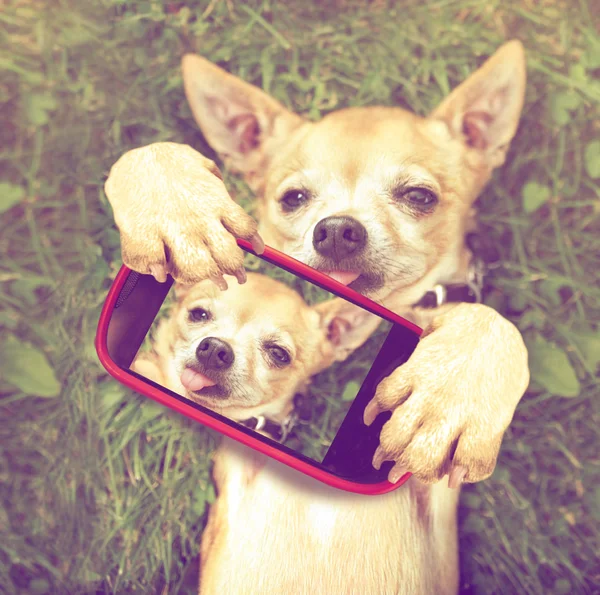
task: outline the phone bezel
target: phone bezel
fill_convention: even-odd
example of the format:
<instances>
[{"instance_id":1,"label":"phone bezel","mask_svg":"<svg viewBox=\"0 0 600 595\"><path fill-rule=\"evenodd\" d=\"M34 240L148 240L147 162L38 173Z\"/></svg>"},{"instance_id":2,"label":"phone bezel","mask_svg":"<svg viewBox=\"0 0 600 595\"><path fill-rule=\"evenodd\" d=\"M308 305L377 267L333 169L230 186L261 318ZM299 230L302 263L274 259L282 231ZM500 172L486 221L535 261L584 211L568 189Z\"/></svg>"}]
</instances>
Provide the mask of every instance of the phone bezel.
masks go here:
<instances>
[{"instance_id":1,"label":"phone bezel","mask_svg":"<svg viewBox=\"0 0 600 595\"><path fill-rule=\"evenodd\" d=\"M109 325L118 298L132 270L123 265L110 288L99 320L95 343L97 353L100 361L110 375L126 386L216 431L332 487L350 492L368 495L376 495L389 492L399 487L408 480L411 474L407 473L397 482L393 484L386 480L375 483L363 483L342 478L318 466L318 461L312 462L308 457L300 458L300 453L291 454L283 450L279 444L274 441L270 444L259 439L256 434L233 421L225 418L207 408L186 401L165 388L117 364L110 355L107 338ZM419 337L422 331L419 327L326 275L274 249L266 247L262 254L257 255L249 242L240 239L236 242L243 250L308 281L335 295L339 296L391 322L402 326ZM377 361L377 357L373 362L372 368Z\"/></svg>"}]
</instances>

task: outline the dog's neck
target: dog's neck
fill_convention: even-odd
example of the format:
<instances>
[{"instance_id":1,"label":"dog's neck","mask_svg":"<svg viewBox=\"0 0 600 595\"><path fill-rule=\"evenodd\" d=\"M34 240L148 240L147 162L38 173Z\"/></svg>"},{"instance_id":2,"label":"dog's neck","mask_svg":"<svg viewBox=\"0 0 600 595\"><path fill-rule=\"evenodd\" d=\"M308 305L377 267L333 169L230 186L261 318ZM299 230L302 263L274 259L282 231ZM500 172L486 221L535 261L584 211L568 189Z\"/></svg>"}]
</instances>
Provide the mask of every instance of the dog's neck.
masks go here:
<instances>
[{"instance_id":1,"label":"dog's neck","mask_svg":"<svg viewBox=\"0 0 600 595\"><path fill-rule=\"evenodd\" d=\"M270 420L277 422L281 422L290 414L293 409L293 404L291 396L289 399L277 399L271 402L258 404L254 407L230 407L222 411L216 411L235 421L243 421L248 419L262 416Z\"/></svg>"},{"instance_id":2,"label":"dog's neck","mask_svg":"<svg viewBox=\"0 0 600 595\"><path fill-rule=\"evenodd\" d=\"M421 279L411 287L393 290L381 300L382 304L390 310L408 319L412 319L415 306L427 292L431 291L436 285L467 284L469 268L473 258L471 251L467 248L464 238L460 238L460 243L454 251L450 252L444 257Z\"/></svg>"}]
</instances>

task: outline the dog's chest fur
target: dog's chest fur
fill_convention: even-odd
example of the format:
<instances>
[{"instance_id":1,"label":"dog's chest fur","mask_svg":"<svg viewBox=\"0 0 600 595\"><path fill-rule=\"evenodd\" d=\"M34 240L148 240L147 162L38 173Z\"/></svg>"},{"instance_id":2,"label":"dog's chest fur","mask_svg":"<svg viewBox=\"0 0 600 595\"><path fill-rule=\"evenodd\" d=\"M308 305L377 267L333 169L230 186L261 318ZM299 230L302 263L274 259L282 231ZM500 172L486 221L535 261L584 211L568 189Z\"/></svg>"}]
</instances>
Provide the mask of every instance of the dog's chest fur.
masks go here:
<instances>
[{"instance_id":1,"label":"dog's chest fur","mask_svg":"<svg viewBox=\"0 0 600 595\"><path fill-rule=\"evenodd\" d=\"M254 458L242 448L230 443L219 455L215 470L217 481L221 472L226 473L227 480L220 486L220 496L212 509L203 549L201 593L247 593L278 594L288 592L296 594L334 593L421 594L455 592L457 579L456 509L458 490L449 490L443 483L428 487L413 480L392 493L371 497L344 493L302 476L278 463ZM265 564L265 560L278 560L277 564ZM421 572L426 566L432 572Z\"/></svg>"}]
</instances>

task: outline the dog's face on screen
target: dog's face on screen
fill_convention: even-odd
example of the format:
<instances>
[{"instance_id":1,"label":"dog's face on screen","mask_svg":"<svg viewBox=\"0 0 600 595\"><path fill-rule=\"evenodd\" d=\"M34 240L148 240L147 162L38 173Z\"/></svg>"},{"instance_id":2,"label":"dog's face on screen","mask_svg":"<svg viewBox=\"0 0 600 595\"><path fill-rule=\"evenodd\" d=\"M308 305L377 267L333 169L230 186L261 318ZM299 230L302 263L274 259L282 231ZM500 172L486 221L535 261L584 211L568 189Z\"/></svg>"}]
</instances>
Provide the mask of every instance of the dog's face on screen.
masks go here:
<instances>
[{"instance_id":1,"label":"dog's face on screen","mask_svg":"<svg viewBox=\"0 0 600 595\"><path fill-rule=\"evenodd\" d=\"M495 167L503 163L509 143L516 131L525 89L525 62L521 43L510 41L442 102L429 117L423 118L398 108L354 108L333 112L317 123L305 121L256 88L227 73L198 56L184 56L183 69L186 94L195 117L207 139L230 169L242 173L259 198L260 231L267 243L324 272L364 294L379 300L392 292L411 294L421 283L439 282L456 271L464 251L464 236L473 203Z\"/></svg>"},{"instance_id":2,"label":"dog's face on screen","mask_svg":"<svg viewBox=\"0 0 600 595\"><path fill-rule=\"evenodd\" d=\"M260 274L248 274L248 281L243 286L231 281L228 291L221 291L210 281L178 289L176 302L156 333L156 347L163 359L169 362L169 376L176 379L173 383L179 393L202 405L224 412L264 409L276 411L291 402L296 391L308 383L311 377L337 360L343 359L367 339L379 320L365 311L337 298L310 308L298 293L280 282Z\"/></svg>"}]
</instances>

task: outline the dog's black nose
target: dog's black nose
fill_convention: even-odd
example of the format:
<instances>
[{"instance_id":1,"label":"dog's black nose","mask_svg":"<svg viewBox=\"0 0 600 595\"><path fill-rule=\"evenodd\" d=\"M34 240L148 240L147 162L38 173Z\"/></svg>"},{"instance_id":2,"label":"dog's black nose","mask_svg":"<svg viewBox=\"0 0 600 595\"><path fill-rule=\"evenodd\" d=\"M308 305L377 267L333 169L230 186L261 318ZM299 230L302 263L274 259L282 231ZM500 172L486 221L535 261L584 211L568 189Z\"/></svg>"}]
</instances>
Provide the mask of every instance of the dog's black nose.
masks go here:
<instances>
[{"instance_id":1,"label":"dog's black nose","mask_svg":"<svg viewBox=\"0 0 600 595\"><path fill-rule=\"evenodd\" d=\"M196 356L199 362L203 363L207 369L226 369L230 367L235 358L234 352L228 343L220 339L213 337L207 337L201 341L196 350Z\"/></svg>"},{"instance_id":2,"label":"dog's black nose","mask_svg":"<svg viewBox=\"0 0 600 595\"><path fill-rule=\"evenodd\" d=\"M321 255L339 261L351 255L359 253L366 246L367 232L361 223L352 217L346 216L332 216L321 220L314 228L313 237L313 245L316 251Z\"/></svg>"}]
</instances>

